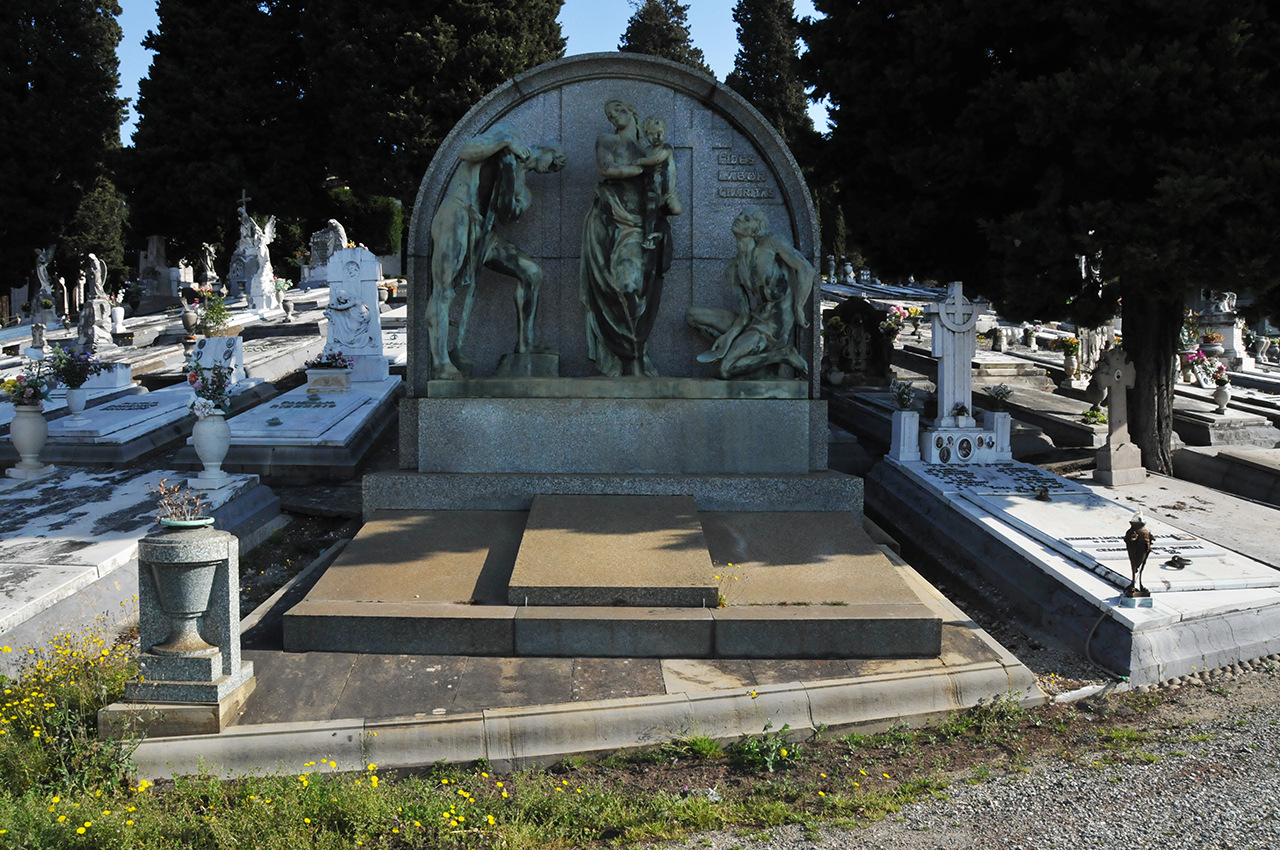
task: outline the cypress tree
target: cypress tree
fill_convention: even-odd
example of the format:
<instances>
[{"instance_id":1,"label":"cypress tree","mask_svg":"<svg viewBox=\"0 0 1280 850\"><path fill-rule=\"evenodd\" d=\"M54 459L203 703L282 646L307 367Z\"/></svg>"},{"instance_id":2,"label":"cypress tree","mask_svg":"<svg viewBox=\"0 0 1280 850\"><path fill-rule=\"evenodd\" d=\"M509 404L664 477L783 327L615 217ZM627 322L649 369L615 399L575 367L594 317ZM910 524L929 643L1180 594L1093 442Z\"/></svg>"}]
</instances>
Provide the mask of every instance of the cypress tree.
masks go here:
<instances>
[{"instance_id":1,"label":"cypress tree","mask_svg":"<svg viewBox=\"0 0 1280 850\"><path fill-rule=\"evenodd\" d=\"M116 19L120 10L115 0L12 0L0 22L0 52L6 59L0 66L0 113L6 117L5 131L0 134L0 241L17 261L0 265L0 291L29 282L34 266L34 252L75 231L76 215L95 188L109 178L113 154L119 145L119 127L123 117L123 103L115 94L118 83L116 49L122 33ZM120 248L103 243L92 247L107 253ZM69 259L65 250L59 250L58 259ZM109 228L99 235L109 240Z\"/></svg>"},{"instance_id":2,"label":"cypress tree","mask_svg":"<svg viewBox=\"0 0 1280 850\"><path fill-rule=\"evenodd\" d=\"M688 4L682 4L674 0L631 0L635 11L629 20L618 47L619 51L652 55L686 64L714 78L714 74L706 63L703 52L693 46L687 20Z\"/></svg>"},{"instance_id":3,"label":"cypress tree","mask_svg":"<svg viewBox=\"0 0 1280 850\"><path fill-rule=\"evenodd\" d=\"M806 25L805 77L833 103L833 149L825 175L841 185L858 243L881 273L965 281L969 292L990 295L1009 319L1070 318L1084 325L1099 325L1123 305L1124 345L1137 368L1137 384L1130 396L1130 432L1150 470L1169 473L1175 348L1186 296L1203 286L1273 296L1280 281L1280 88L1274 75L1280 26L1269 5L1259 0L1189 0L1185 3L988 0L946 5L920 0L817 0L826 17ZM1076 257L1102 253L1102 282L1082 279Z\"/></svg>"},{"instance_id":4,"label":"cypress tree","mask_svg":"<svg viewBox=\"0 0 1280 850\"><path fill-rule=\"evenodd\" d=\"M794 147L809 141L814 127L807 111L807 99L800 79L797 46L798 36L793 0L738 0L733 11L739 45L733 71L725 78L725 84L748 100L778 131L788 145Z\"/></svg>"}]
</instances>

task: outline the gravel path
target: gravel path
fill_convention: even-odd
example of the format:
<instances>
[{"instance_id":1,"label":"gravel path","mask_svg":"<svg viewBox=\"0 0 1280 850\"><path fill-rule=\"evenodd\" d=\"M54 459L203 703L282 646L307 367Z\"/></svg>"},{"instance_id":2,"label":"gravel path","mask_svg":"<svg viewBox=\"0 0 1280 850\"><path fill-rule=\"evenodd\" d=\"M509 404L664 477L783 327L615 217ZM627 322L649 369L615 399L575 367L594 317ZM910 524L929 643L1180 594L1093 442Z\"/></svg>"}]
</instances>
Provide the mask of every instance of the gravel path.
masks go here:
<instances>
[{"instance_id":1,"label":"gravel path","mask_svg":"<svg viewBox=\"0 0 1280 850\"><path fill-rule=\"evenodd\" d=\"M1083 848L1280 848L1280 677L1275 670L1180 687L1171 703L1160 707L1135 727L1146 739L1125 750L1108 749L1090 732L1075 745L1074 762L1052 752L1031 758L1027 773L992 772L990 779L970 785L964 776L950 777L946 798L912 804L877 824L854 831L822 830L817 841L806 839L798 827L776 830L763 840L719 833L700 835L673 848L796 850L800 848L909 848L916 850Z\"/></svg>"}]
</instances>

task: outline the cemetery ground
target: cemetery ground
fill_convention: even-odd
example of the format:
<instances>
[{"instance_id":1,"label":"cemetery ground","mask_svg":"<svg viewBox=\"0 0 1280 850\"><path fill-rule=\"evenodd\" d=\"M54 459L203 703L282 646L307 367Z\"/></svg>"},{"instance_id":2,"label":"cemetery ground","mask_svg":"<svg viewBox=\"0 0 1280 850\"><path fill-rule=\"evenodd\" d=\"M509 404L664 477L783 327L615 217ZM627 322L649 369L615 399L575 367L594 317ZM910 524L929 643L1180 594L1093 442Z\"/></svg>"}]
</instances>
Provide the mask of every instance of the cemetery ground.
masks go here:
<instances>
[{"instance_id":1,"label":"cemetery ground","mask_svg":"<svg viewBox=\"0 0 1280 850\"><path fill-rule=\"evenodd\" d=\"M684 841L683 847L958 847L1073 846L1113 834L1098 822L1114 820L1113 807L1122 806L1121 827L1152 838L1153 846L1265 846L1272 841L1268 776L1280 754L1280 666L1268 659L1141 693L1112 693L1103 686L1113 680L1078 656L1007 624L942 576L926 576L1032 670L1047 694L1093 687L1102 691L1079 701L1023 710L1014 698L999 699L912 730L901 723L875 733L825 729L808 740L790 740L786 730L761 726L761 734L736 743L694 737L594 758L574 757L538 770L499 774L486 764L440 764L419 771L345 770L316 756L297 765L296 774L222 781L206 776L148 783L129 774L128 745L95 740L96 708L117 698L133 669L137 633L126 634L112 647L110 635L62 639L22 681L6 682L7 734L0 736L0 846L152 846L377 847L572 847ZM291 521L242 561L242 612L249 613L333 542L354 534L354 487L339 485L278 489ZM1230 819L1220 807L1178 808L1179 798L1243 794L1258 793L1259 810ZM394 448L388 445L369 463L373 469L395 466ZM1208 843L1195 832L1211 822L1225 843ZM1157 823L1150 811L1165 811L1169 820Z\"/></svg>"}]
</instances>

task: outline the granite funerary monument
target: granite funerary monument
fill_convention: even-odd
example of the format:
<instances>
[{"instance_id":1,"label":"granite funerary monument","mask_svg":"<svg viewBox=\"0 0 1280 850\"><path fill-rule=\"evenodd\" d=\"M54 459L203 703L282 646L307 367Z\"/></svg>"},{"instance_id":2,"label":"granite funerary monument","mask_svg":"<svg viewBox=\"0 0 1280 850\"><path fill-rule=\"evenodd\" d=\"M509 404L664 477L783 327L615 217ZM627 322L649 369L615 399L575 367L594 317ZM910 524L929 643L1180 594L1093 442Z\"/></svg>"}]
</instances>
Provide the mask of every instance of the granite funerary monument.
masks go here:
<instances>
[{"instance_id":1,"label":"granite funerary monument","mask_svg":"<svg viewBox=\"0 0 1280 850\"><path fill-rule=\"evenodd\" d=\"M826 470L827 407L818 394L814 257L819 243L813 204L799 169L775 130L737 94L683 65L634 54L592 54L549 63L511 80L481 100L444 141L422 181L409 234L408 389L401 406L400 470L364 477L365 529L286 619L285 638L289 650L385 651L475 655L722 657L937 657L942 620L907 584L861 529L861 481ZM749 572L745 604L722 607L717 574L730 562Z\"/></svg>"}]
</instances>

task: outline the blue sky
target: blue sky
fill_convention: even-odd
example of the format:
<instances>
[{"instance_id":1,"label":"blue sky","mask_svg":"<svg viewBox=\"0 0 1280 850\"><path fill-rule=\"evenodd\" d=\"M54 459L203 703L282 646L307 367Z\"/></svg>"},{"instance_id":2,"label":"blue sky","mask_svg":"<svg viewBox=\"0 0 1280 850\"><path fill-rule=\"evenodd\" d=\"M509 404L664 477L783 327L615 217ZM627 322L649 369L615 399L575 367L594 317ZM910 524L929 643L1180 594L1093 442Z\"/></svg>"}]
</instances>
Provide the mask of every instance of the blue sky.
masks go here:
<instances>
[{"instance_id":1,"label":"blue sky","mask_svg":"<svg viewBox=\"0 0 1280 850\"><path fill-rule=\"evenodd\" d=\"M614 50L633 10L628 0L565 0L559 19L567 42L568 55ZM118 94L131 100L129 115L122 129L122 141L129 145L137 115L131 105L136 102L138 80L146 76L152 55L140 45L147 31L157 26L156 0L120 0L122 11L120 21L124 36L119 49L121 87ZM708 63L721 80L732 70L734 58L738 48L732 14L735 0L689 0L689 27L695 45L703 50ZM796 13L802 17L816 14L811 0L795 0ZM825 110L816 104L810 111L819 128L825 128Z\"/></svg>"}]
</instances>

